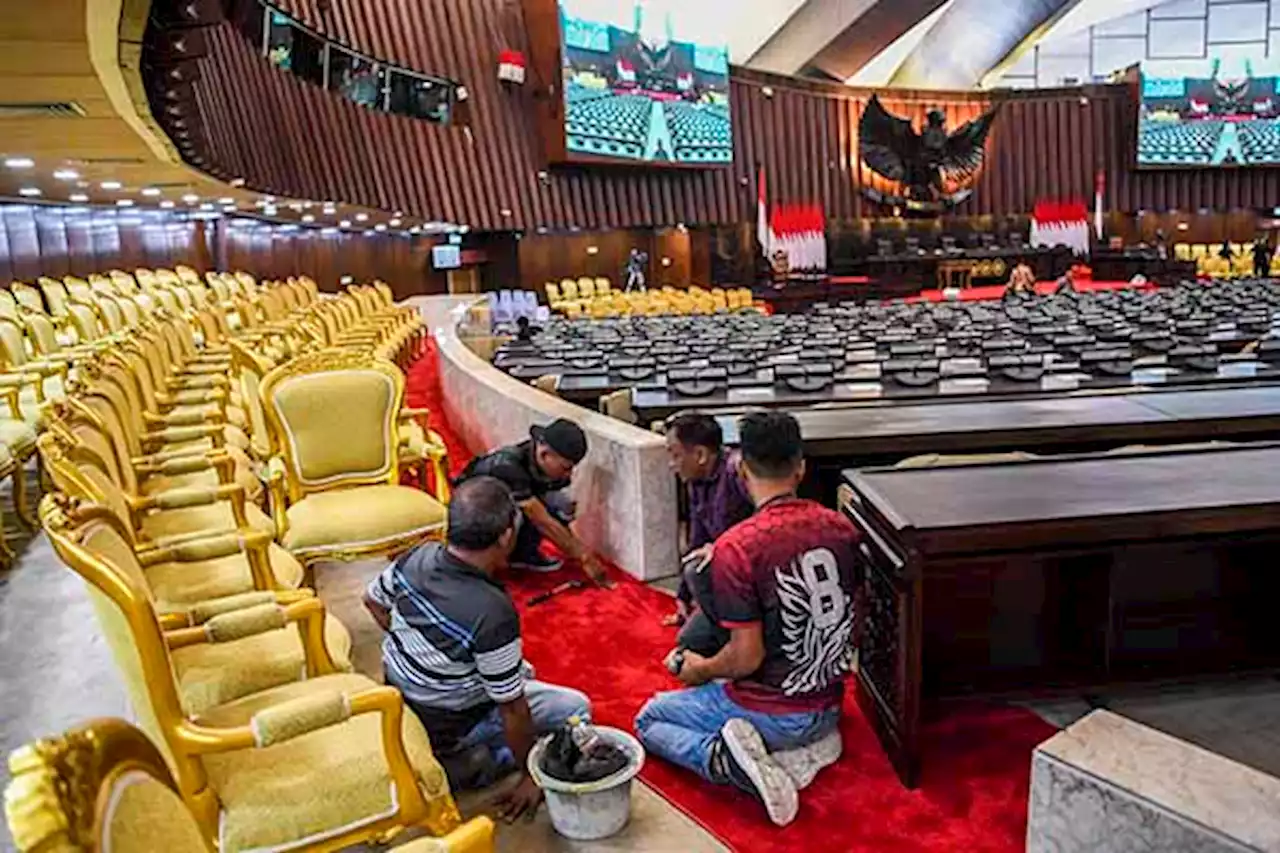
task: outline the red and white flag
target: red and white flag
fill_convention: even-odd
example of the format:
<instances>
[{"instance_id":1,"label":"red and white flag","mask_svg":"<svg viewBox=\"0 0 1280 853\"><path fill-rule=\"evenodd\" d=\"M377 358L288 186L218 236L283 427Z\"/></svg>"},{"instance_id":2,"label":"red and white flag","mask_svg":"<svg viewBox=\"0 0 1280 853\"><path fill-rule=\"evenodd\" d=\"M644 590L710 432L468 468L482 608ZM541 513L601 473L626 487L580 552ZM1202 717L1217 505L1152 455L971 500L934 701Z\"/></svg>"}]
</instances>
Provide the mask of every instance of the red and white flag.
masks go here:
<instances>
[{"instance_id":1,"label":"red and white flag","mask_svg":"<svg viewBox=\"0 0 1280 853\"><path fill-rule=\"evenodd\" d=\"M762 165L758 170L758 177L757 186L758 190L757 205L757 238L761 246L763 256L768 260L772 253L773 236L770 230L770 221L767 208L766 177Z\"/></svg>"},{"instance_id":2,"label":"red and white flag","mask_svg":"<svg viewBox=\"0 0 1280 853\"><path fill-rule=\"evenodd\" d=\"M1094 223L1097 240L1101 242L1103 235L1103 197L1105 189L1105 172L1098 170L1095 176L1095 200Z\"/></svg>"}]
</instances>

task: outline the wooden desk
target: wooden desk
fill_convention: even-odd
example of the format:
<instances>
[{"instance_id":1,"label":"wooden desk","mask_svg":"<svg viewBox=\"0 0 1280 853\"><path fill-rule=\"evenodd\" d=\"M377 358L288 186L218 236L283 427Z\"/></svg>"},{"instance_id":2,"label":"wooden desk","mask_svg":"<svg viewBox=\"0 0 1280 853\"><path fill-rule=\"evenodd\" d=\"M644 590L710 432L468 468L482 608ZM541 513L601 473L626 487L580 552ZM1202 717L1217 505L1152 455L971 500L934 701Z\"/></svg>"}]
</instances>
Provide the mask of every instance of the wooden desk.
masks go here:
<instances>
[{"instance_id":1,"label":"wooden desk","mask_svg":"<svg viewBox=\"0 0 1280 853\"><path fill-rule=\"evenodd\" d=\"M866 613L859 654L858 698L905 785L915 786L921 769L920 720L930 700L972 692L1022 691L1280 666L1280 635L1274 629L1274 603L1280 588L1275 556L1280 533L1280 446L1272 444L1233 449L1123 455L1090 455L1020 463L925 469L847 471L840 507L864 532Z\"/></svg>"},{"instance_id":2,"label":"wooden desk","mask_svg":"<svg viewBox=\"0 0 1280 853\"><path fill-rule=\"evenodd\" d=\"M796 409L791 412L800 423L806 456L819 459L848 458L852 464L895 459L922 453L975 453L1011 450L1078 449L1091 446L1151 442L1280 438L1280 385L1219 389L1136 392L1122 395L1089 395L978 401L944 401ZM736 443L739 412L717 415L727 443Z\"/></svg>"}]
</instances>

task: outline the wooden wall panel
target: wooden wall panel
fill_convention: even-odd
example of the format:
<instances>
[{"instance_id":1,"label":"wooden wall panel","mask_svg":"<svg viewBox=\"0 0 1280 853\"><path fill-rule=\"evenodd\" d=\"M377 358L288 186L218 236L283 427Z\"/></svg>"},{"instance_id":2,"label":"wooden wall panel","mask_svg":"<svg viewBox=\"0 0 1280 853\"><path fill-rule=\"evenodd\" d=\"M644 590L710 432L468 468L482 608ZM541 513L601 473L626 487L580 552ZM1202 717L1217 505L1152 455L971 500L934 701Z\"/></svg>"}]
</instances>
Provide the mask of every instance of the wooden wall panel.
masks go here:
<instances>
[{"instance_id":1,"label":"wooden wall panel","mask_svg":"<svg viewBox=\"0 0 1280 853\"><path fill-rule=\"evenodd\" d=\"M548 96L533 74L524 88L502 89L496 79L496 55L503 47L527 48L518 4L507 0L280 0L285 10L319 31L370 54L460 81L468 88L467 126L440 127L427 122L369 111L268 65L229 23L211 29L195 89L207 139L219 174L245 177L251 186L276 195L358 203L488 230L559 231L746 222L754 220L757 163L766 169L771 202L820 202L831 220L885 214L865 201L861 187L872 181L856 158L859 117L871 93L836 85L735 70L731 95L736 127L733 166L699 171L649 169L557 168L541 180L545 162L535 119L535 99ZM1002 108L990 143L988 167L958 215L1027 213L1041 198L1091 198L1095 171L1107 174L1106 205L1118 211L1270 207L1280 195L1280 169L1133 172L1131 168L1136 109L1128 86L1108 86L1034 92L960 93L891 92L883 98L888 109L919 120L928 108L941 107L953 127L996 101Z\"/></svg>"},{"instance_id":2,"label":"wooden wall panel","mask_svg":"<svg viewBox=\"0 0 1280 853\"><path fill-rule=\"evenodd\" d=\"M328 290L337 290L344 275L360 282L379 278L390 283L398 298L446 291L445 275L430 269L430 239L373 234L322 233L318 230L268 224L249 219L201 221L159 211L125 211L16 204L0 205L0 286L14 279L32 282L39 276L86 275L115 268L172 267L183 263L200 271L216 268L247 270L262 280L306 273Z\"/></svg>"}]
</instances>

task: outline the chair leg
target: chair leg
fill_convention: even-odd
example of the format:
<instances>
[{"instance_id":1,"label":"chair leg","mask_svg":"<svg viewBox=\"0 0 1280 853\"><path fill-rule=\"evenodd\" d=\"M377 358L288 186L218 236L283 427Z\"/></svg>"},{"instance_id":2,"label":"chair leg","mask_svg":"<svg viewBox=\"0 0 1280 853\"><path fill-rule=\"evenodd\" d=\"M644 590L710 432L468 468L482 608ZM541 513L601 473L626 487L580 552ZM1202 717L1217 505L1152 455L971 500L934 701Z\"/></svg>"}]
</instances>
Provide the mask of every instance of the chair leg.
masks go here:
<instances>
[{"instance_id":1,"label":"chair leg","mask_svg":"<svg viewBox=\"0 0 1280 853\"><path fill-rule=\"evenodd\" d=\"M17 464L11 476L15 509L16 514L20 522L28 529L34 531L38 526L38 522L31 507L27 492L25 459Z\"/></svg>"}]
</instances>

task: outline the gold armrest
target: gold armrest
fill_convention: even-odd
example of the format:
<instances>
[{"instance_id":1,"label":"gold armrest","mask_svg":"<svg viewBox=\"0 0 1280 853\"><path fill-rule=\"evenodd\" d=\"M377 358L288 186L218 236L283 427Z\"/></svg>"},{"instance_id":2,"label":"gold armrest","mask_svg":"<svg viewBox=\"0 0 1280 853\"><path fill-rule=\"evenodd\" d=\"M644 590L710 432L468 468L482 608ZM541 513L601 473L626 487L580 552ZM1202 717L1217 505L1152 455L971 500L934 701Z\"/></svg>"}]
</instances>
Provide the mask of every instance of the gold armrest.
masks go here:
<instances>
[{"instance_id":1,"label":"gold armrest","mask_svg":"<svg viewBox=\"0 0 1280 853\"><path fill-rule=\"evenodd\" d=\"M425 808L418 782L405 750L401 734L401 725L404 709L400 692L395 687L377 686L344 696L350 717L373 712L383 715L381 731L385 757L404 811L421 814ZM223 753L246 749L260 748L257 735L252 724L234 727L216 728L187 720L180 723L176 734L180 746L194 755Z\"/></svg>"},{"instance_id":2,"label":"gold armrest","mask_svg":"<svg viewBox=\"0 0 1280 853\"><path fill-rule=\"evenodd\" d=\"M275 522L276 534L275 538L282 541L288 530L287 512L288 504L286 490L284 464L280 457L274 456L267 461L265 472L269 498L269 506L272 518Z\"/></svg>"},{"instance_id":3,"label":"gold armrest","mask_svg":"<svg viewBox=\"0 0 1280 853\"><path fill-rule=\"evenodd\" d=\"M224 484L214 487L192 487L175 489L137 498L130 498L130 506L137 517L151 510L169 510L211 505L226 501L230 503L236 531L250 528L246 512L246 495L244 487L238 484ZM204 531L205 536L210 533L227 531Z\"/></svg>"},{"instance_id":4,"label":"gold armrest","mask_svg":"<svg viewBox=\"0 0 1280 853\"><path fill-rule=\"evenodd\" d=\"M325 606L319 598L309 596L286 604L268 602L241 609L232 609L213 616L201 625L169 631L165 636L167 645L173 650L207 643L230 642L281 628L291 624L298 626L305 656L307 677L315 677L338 672L325 643Z\"/></svg>"},{"instance_id":5,"label":"gold armrest","mask_svg":"<svg viewBox=\"0 0 1280 853\"><path fill-rule=\"evenodd\" d=\"M260 590L235 594L191 603L182 610L166 612L159 615L162 629L167 632L201 625L217 615L266 603L274 603L284 606L315 597L314 589L301 588L294 590Z\"/></svg>"},{"instance_id":6,"label":"gold armrest","mask_svg":"<svg viewBox=\"0 0 1280 853\"><path fill-rule=\"evenodd\" d=\"M20 397L19 388L12 386L0 387L0 395L6 399L9 407L9 415L12 420L22 422L24 419L20 404Z\"/></svg>"},{"instance_id":7,"label":"gold armrest","mask_svg":"<svg viewBox=\"0 0 1280 853\"><path fill-rule=\"evenodd\" d=\"M183 443L203 438L210 438L215 449L222 447L225 442L222 424L212 422L207 426L185 426L171 427L146 433L141 437L144 447L160 444Z\"/></svg>"},{"instance_id":8,"label":"gold armrest","mask_svg":"<svg viewBox=\"0 0 1280 853\"><path fill-rule=\"evenodd\" d=\"M144 421L149 425L154 425L162 427L195 427L213 425L223 425L223 413L215 409L201 409L197 410L179 413L167 413L158 415L150 413L144 413Z\"/></svg>"},{"instance_id":9,"label":"gold armrest","mask_svg":"<svg viewBox=\"0 0 1280 853\"><path fill-rule=\"evenodd\" d=\"M26 386L34 386L35 394L38 403L45 403L44 385L44 378L41 374L34 372L5 372L0 374L0 387L20 388Z\"/></svg>"}]
</instances>

